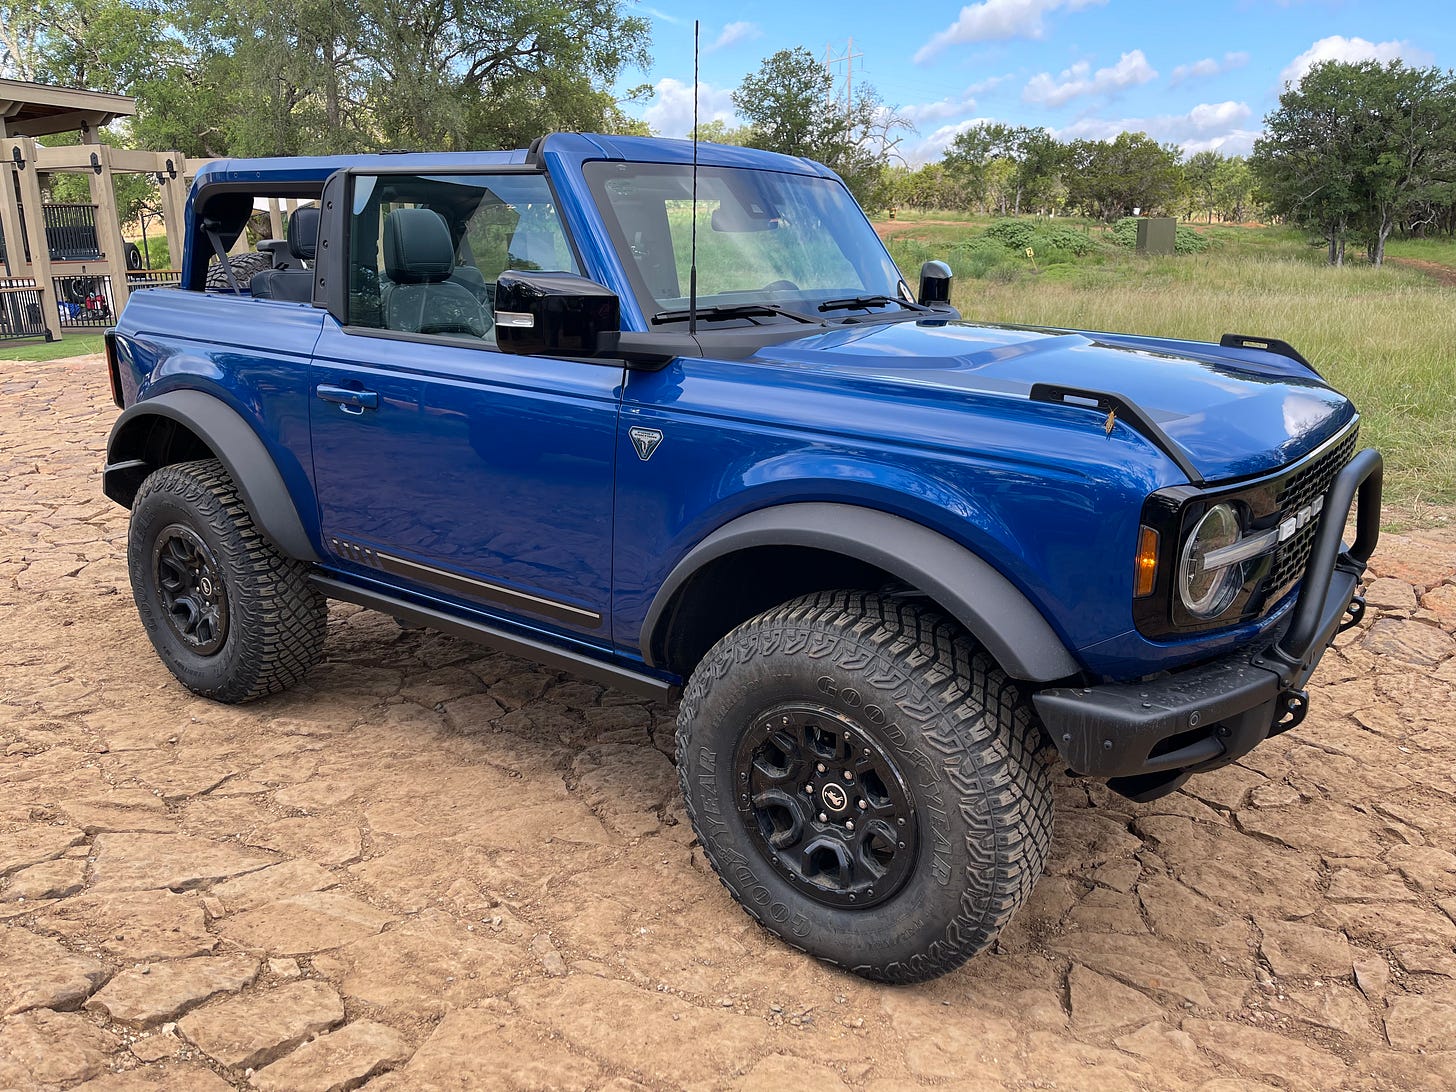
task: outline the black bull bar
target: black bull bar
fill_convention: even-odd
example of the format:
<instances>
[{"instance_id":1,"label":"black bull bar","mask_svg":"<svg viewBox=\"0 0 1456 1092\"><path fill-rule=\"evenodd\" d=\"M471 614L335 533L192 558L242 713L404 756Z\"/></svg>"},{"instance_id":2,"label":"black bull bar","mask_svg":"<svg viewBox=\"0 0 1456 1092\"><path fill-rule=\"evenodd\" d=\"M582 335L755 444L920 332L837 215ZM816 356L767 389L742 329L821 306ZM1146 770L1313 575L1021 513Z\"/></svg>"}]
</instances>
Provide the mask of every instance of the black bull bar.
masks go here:
<instances>
[{"instance_id":1,"label":"black bull bar","mask_svg":"<svg viewBox=\"0 0 1456 1092\"><path fill-rule=\"evenodd\" d=\"M1303 687L1337 632L1360 621L1365 603L1355 592L1378 539L1384 463L1379 452L1368 448L1356 454L1337 475L1328 492L1298 597L1288 622L1271 642L1147 682L1049 688L1033 696L1038 713L1068 766L1078 774L1109 778L1112 788L1138 799L1149 799L1173 790L1191 773L1230 764L1268 737L1300 723L1308 706ZM1357 515L1354 544L1343 547L1344 530L1352 505Z\"/></svg>"}]
</instances>

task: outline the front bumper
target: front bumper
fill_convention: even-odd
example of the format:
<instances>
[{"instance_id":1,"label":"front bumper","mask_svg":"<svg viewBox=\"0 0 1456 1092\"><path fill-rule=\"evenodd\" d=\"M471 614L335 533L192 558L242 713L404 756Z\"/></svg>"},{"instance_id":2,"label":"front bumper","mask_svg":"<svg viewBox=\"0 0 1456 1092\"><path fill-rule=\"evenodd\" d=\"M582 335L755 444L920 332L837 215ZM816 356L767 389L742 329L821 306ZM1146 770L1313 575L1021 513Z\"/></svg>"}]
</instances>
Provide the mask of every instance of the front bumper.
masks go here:
<instances>
[{"instance_id":1,"label":"front bumper","mask_svg":"<svg viewBox=\"0 0 1456 1092\"><path fill-rule=\"evenodd\" d=\"M1192 773L1227 765L1267 738L1302 721L1308 703L1302 689L1337 632L1358 622L1365 606L1355 591L1378 540L1383 466L1379 452L1369 448L1353 457L1337 476L1328 491L1316 538L1289 623L1270 643L1144 683L1049 688L1034 695L1036 708L1067 765L1077 774L1109 778L1113 788L1137 799L1149 799L1173 790ZM1341 542L1348 514L1357 497L1355 543L1346 549Z\"/></svg>"}]
</instances>

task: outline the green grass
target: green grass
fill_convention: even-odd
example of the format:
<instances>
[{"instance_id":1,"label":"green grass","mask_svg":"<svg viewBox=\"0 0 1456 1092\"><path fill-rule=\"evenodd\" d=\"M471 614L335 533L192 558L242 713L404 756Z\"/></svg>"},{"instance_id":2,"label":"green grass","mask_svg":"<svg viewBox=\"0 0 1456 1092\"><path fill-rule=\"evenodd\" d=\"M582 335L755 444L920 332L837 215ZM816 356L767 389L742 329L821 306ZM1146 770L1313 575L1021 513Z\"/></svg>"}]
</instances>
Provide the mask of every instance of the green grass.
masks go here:
<instances>
[{"instance_id":1,"label":"green grass","mask_svg":"<svg viewBox=\"0 0 1456 1092\"><path fill-rule=\"evenodd\" d=\"M1286 228L1213 228L1211 248L1202 254L1158 259L1140 258L1122 248L1105 247L1084 258L1044 265L1038 273L1023 256L992 267L988 276L958 275L954 301L967 319L1123 332L1212 341L1229 332L1278 337L1298 347L1333 384L1353 399L1363 414L1362 439L1386 455L1386 500L1420 519L1423 505L1456 505L1456 321L1456 291L1411 268L1355 265L1336 270L1323 265L1323 252L1299 232ZM903 271L914 278L922 257L948 257L958 274L974 274L974 264L964 261L980 232L978 224L961 227L930 224L887 240ZM1456 244L1426 240L1393 242L1390 253L1456 264Z\"/></svg>"},{"instance_id":2,"label":"green grass","mask_svg":"<svg viewBox=\"0 0 1456 1092\"><path fill-rule=\"evenodd\" d=\"M1456 269L1456 238L1444 237L1403 240L1393 239L1387 242L1387 255L1393 257L1411 258L1434 262Z\"/></svg>"},{"instance_id":3,"label":"green grass","mask_svg":"<svg viewBox=\"0 0 1456 1092\"><path fill-rule=\"evenodd\" d=\"M103 352L103 334L82 334L66 334L61 340L49 342L39 341L24 341L0 345L0 361L25 362L40 362Z\"/></svg>"},{"instance_id":4,"label":"green grass","mask_svg":"<svg viewBox=\"0 0 1456 1092\"><path fill-rule=\"evenodd\" d=\"M158 227L153 227L149 230L143 254L151 256L149 266L144 259L144 268L157 269L171 268L170 256L165 233ZM143 239L139 236L131 240L140 248L143 244Z\"/></svg>"}]
</instances>

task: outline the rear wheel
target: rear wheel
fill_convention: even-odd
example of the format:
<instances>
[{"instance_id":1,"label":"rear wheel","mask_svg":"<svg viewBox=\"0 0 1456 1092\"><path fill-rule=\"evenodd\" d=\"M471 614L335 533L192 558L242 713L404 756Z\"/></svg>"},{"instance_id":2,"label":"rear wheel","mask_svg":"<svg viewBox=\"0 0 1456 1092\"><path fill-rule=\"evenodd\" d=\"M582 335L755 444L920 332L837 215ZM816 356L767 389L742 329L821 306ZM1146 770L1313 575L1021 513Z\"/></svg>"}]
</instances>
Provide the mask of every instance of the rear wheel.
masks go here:
<instances>
[{"instance_id":1,"label":"rear wheel","mask_svg":"<svg viewBox=\"0 0 1456 1092\"><path fill-rule=\"evenodd\" d=\"M306 566L283 556L255 527L233 483L219 461L209 460L168 465L144 480L133 505L128 540L128 561L134 596L141 620L159 656L179 681L197 694L223 702L243 702L285 689L302 678L320 656L327 622L327 602L308 581Z\"/></svg>"},{"instance_id":2,"label":"rear wheel","mask_svg":"<svg viewBox=\"0 0 1456 1092\"><path fill-rule=\"evenodd\" d=\"M892 982L916 982L948 972L988 946L1029 894L1044 865L1051 839L1052 809L1049 774L1037 754L1043 736L1027 701L993 661L937 610L918 602L858 592L831 592L795 600L748 621L715 645L695 672L684 695L678 729L679 771L688 809L705 853L731 894L760 922L794 946L867 977Z\"/></svg>"},{"instance_id":3,"label":"rear wheel","mask_svg":"<svg viewBox=\"0 0 1456 1092\"><path fill-rule=\"evenodd\" d=\"M240 289L248 289L253 276L260 271L273 268L273 260L271 254L255 251L232 256L228 259L233 275ZM232 285L224 268L215 257L208 266L205 283L206 289L216 291L231 291Z\"/></svg>"}]
</instances>

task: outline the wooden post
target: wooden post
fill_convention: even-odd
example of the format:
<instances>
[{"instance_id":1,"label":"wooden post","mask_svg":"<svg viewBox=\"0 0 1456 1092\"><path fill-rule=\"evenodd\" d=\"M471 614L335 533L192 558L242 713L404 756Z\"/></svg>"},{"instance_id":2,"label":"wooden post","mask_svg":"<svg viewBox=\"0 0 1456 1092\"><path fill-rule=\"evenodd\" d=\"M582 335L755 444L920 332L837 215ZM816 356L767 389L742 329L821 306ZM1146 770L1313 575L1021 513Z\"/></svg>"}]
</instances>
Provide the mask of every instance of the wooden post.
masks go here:
<instances>
[{"instance_id":1,"label":"wooden post","mask_svg":"<svg viewBox=\"0 0 1456 1092\"><path fill-rule=\"evenodd\" d=\"M188 184L185 177L185 162L182 156L176 153L159 153L158 158L163 161L162 180L160 185L163 214L165 224L170 267L177 270L181 268L183 256L183 242L185 230L185 203L188 191ZM172 177L164 170L166 158L172 159L177 177Z\"/></svg>"},{"instance_id":2,"label":"wooden post","mask_svg":"<svg viewBox=\"0 0 1456 1092\"><path fill-rule=\"evenodd\" d=\"M62 339L62 333L55 284L53 280L37 165L36 142L31 138L20 137L6 140L0 148L0 155L12 159L12 149L18 148L25 162L25 168L15 168L15 177L20 181L20 200L30 246L31 259L29 276L34 278L40 291L42 311L47 330L53 340Z\"/></svg>"},{"instance_id":3,"label":"wooden post","mask_svg":"<svg viewBox=\"0 0 1456 1092\"><path fill-rule=\"evenodd\" d=\"M100 165L99 174L94 169L87 173L92 200L96 207L96 232L104 255L105 271L109 276L112 288L113 317L120 314L129 297L125 248L114 191L111 167L111 149L105 144L97 144L92 147Z\"/></svg>"},{"instance_id":4,"label":"wooden post","mask_svg":"<svg viewBox=\"0 0 1456 1092\"><path fill-rule=\"evenodd\" d=\"M284 230L279 198L269 198L269 211L271 238L276 240L284 238Z\"/></svg>"},{"instance_id":5,"label":"wooden post","mask_svg":"<svg viewBox=\"0 0 1456 1092\"><path fill-rule=\"evenodd\" d=\"M0 229L3 233L6 247L6 259L9 275L17 277L29 276L29 265L25 256L19 206L15 184L15 167L7 154L0 168Z\"/></svg>"}]
</instances>

